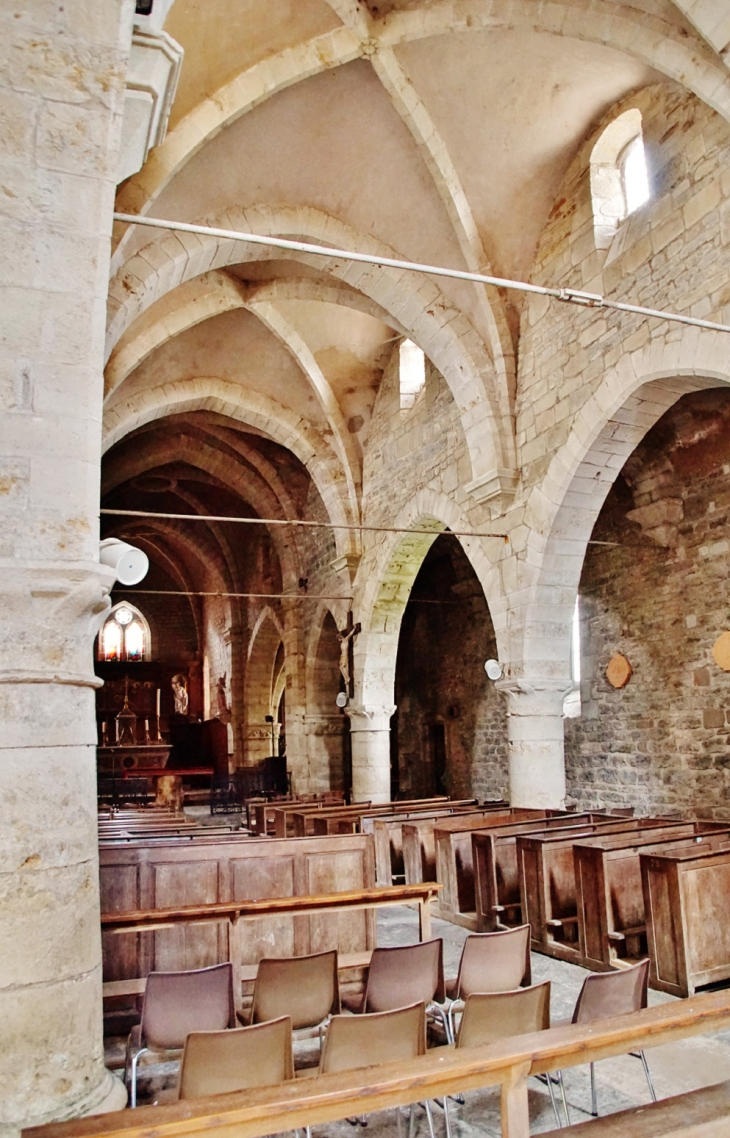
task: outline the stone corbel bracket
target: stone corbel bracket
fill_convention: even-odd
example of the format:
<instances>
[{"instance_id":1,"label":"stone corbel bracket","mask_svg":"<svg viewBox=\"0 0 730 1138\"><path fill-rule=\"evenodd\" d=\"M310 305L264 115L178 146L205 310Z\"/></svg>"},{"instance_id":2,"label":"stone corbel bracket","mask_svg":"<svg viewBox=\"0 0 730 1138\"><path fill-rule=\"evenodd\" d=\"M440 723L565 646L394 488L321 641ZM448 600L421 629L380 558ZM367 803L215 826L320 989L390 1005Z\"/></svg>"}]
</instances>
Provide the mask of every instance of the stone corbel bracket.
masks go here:
<instances>
[{"instance_id":1,"label":"stone corbel bracket","mask_svg":"<svg viewBox=\"0 0 730 1138\"><path fill-rule=\"evenodd\" d=\"M504 468L496 468L480 476L463 487L470 494L476 503L482 505L486 504L490 509L492 517L498 517L505 513L513 503L520 477L519 472Z\"/></svg>"},{"instance_id":2,"label":"stone corbel bracket","mask_svg":"<svg viewBox=\"0 0 730 1138\"><path fill-rule=\"evenodd\" d=\"M165 136L171 107L175 96L184 54L182 47L161 28L161 19L157 19L156 4L150 17L136 16L133 33L126 84L121 140L117 170L117 181L121 182L141 169L151 149L161 143Z\"/></svg>"}]
</instances>

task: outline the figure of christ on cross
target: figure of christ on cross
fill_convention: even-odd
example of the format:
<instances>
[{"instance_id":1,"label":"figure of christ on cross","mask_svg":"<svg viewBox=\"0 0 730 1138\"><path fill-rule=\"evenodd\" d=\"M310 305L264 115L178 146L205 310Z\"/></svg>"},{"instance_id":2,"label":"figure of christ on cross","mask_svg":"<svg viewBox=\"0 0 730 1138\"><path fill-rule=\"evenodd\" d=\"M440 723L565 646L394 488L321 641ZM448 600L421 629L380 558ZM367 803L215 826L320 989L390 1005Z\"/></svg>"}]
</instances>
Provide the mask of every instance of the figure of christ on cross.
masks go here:
<instances>
[{"instance_id":1,"label":"figure of christ on cross","mask_svg":"<svg viewBox=\"0 0 730 1138\"><path fill-rule=\"evenodd\" d=\"M352 625L352 613L348 611L348 622L346 628L337 632L340 643L340 655L339 668L344 681L346 694L351 698L353 694L352 675L353 653L352 649L353 639L361 630L361 624Z\"/></svg>"}]
</instances>

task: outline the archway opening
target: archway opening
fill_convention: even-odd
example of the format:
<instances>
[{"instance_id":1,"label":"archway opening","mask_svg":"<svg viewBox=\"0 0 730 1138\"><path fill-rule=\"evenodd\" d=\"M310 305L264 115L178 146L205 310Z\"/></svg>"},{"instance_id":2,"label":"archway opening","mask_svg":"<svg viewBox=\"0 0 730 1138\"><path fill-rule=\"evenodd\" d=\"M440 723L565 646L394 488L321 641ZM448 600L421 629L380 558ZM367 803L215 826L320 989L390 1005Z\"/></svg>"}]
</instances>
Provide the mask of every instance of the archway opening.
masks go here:
<instances>
[{"instance_id":1,"label":"archway opening","mask_svg":"<svg viewBox=\"0 0 730 1138\"><path fill-rule=\"evenodd\" d=\"M445 793L455 796L499 797L507 790L506 712L503 700L485 674L484 662L497 654L495 632L482 587L457 538L443 533L431 545L416 577L402 619L395 673L395 713L391 734L392 790L406 798Z\"/></svg>"},{"instance_id":2,"label":"archway opening","mask_svg":"<svg viewBox=\"0 0 730 1138\"><path fill-rule=\"evenodd\" d=\"M583 805L634 806L643 813L679 810L730 819L730 725L726 711L730 697L730 675L713 658L713 647L730 622L727 595L727 562L730 549L730 390L717 388L683 395L655 424L629 456L612 487L595 524L589 546L581 576L581 717L565 723L566 769L569 793ZM617 684L614 673L606 675L610 660L625 659Z\"/></svg>"}]
</instances>

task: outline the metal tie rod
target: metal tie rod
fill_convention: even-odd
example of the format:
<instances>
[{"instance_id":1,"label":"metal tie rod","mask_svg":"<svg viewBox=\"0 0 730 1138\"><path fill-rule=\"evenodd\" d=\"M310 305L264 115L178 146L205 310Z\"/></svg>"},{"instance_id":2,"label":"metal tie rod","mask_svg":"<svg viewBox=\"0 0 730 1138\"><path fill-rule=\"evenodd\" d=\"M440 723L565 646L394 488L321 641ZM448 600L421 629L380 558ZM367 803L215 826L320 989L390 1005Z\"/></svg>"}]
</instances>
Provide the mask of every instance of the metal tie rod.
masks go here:
<instances>
[{"instance_id":1,"label":"metal tie rod","mask_svg":"<svg viewBox=\"0 0 730 1138\"><path fill-rule=\"evenodd\" d=\"M379 267L388 267L436 276L445 277L503 288L549 296L560 301L577 304L584 307L612 309L722 332L730 332L730 326L684 315L610 300L598 295L571 288L550 288L509 279L357 252L283 238L246 233L206 226L114 212L113 219L123 223L261 245L325 257L364 263Z\"/></svg>"}]
</instances>

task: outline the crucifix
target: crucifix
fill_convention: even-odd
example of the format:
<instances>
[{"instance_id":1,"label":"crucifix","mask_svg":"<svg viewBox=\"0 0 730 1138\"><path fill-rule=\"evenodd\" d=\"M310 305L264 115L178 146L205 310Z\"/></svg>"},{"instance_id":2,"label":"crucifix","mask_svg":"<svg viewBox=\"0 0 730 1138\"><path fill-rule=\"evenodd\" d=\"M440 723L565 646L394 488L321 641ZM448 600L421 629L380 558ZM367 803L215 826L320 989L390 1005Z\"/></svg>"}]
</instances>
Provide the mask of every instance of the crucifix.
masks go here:
<instances>
[{"instance_id":1,"label":"crucifix","mask_svg":"<svg viewBox=\"0 0 730 1138\"><path fill-rule=\"evenodd\" d=\"M350 699L354 694L354 689L352 677L353 669L353 639L361 630L361 623L353 624L352 612L348 611L346 628L337 632L340 643L340 655L339 668L344 681L346 693Z\"/></svg>"}]
</instances>

